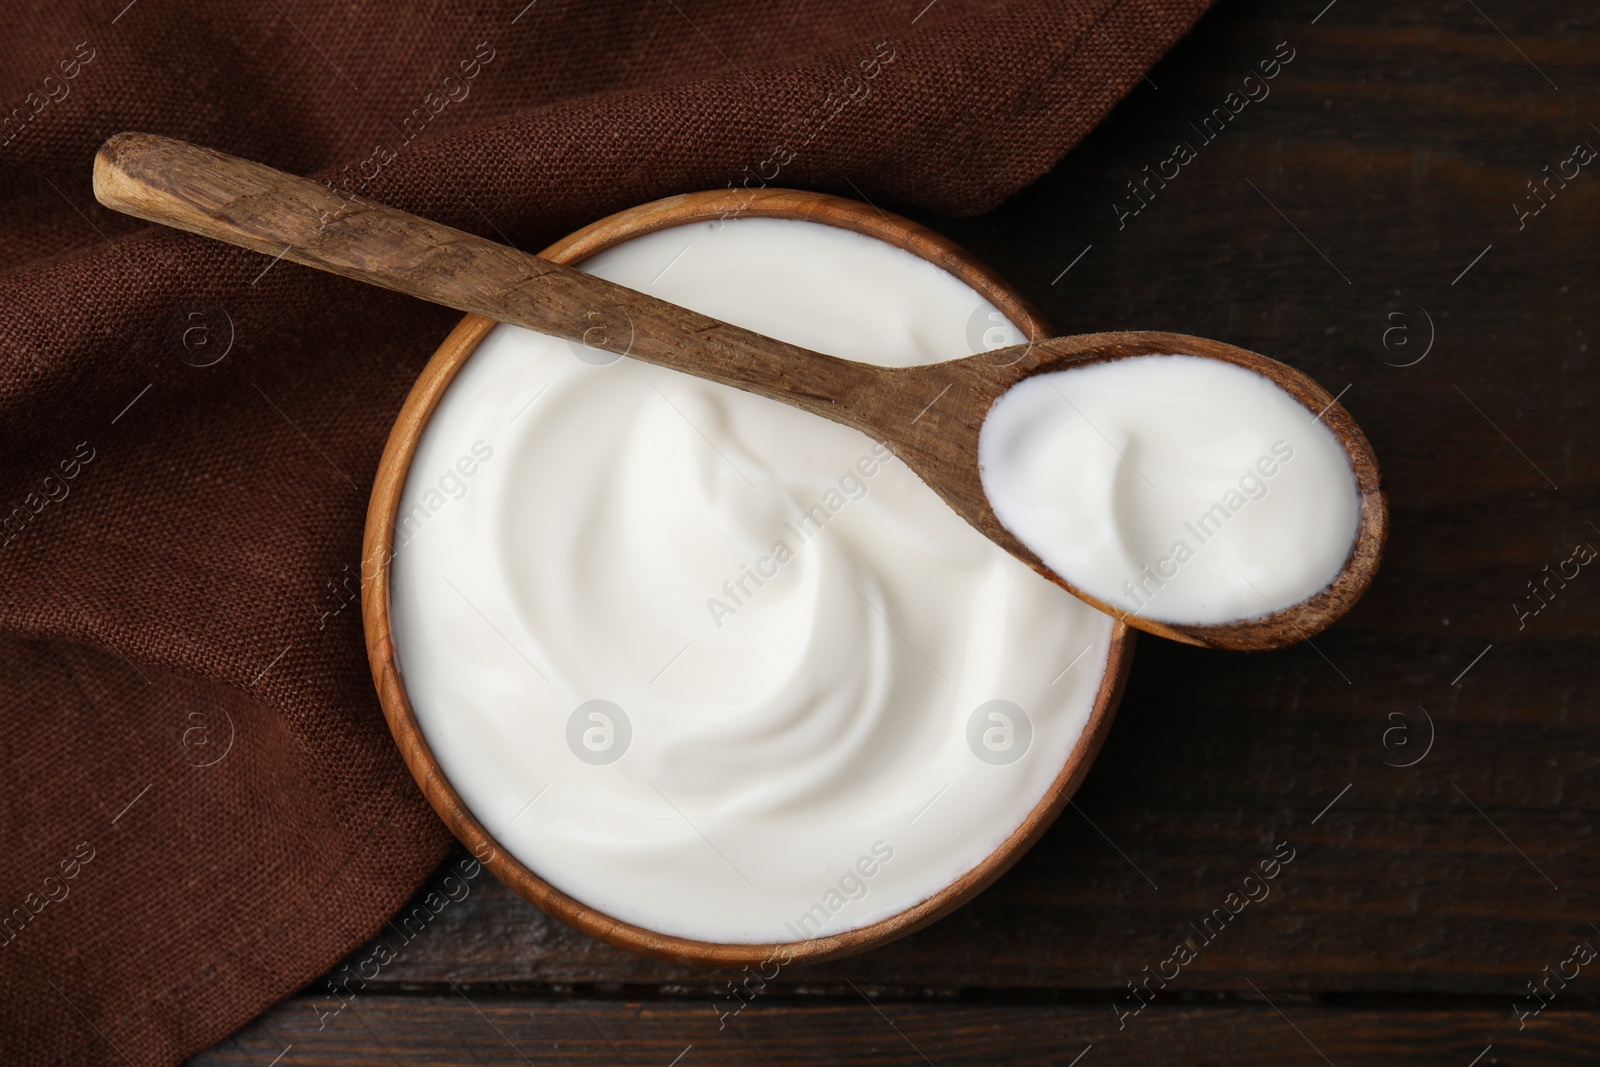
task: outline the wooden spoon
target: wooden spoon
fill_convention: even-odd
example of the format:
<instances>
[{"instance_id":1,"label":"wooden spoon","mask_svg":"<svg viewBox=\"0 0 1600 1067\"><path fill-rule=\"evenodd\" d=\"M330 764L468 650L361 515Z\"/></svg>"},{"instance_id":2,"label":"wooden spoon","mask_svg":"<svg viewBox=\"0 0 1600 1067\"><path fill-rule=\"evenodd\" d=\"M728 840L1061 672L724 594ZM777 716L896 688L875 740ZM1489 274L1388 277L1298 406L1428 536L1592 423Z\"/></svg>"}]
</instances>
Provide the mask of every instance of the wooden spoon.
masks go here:
<instances>
[{"instance_id":1,"label":"wooden spoon","mask_svg":"<svg viewBox=\"0 0 1600 1067\"><path fill-rule=\"evenodd\" d=\"M1375 457L1362 431L1333 397L1301 372L1258 354L1202 338L1160 332L1120 332L1042 339L950 362L887 369L825 355L763 336L561 265L266 166L162 136L125 132L108 140L95 157L94 188L100 203L132 215L451 307L633 357L778 400L859 430L887 446L973 526L1006 550L1086 602L1138 629L1199 646L1244 650L1276 648L1316 634L1347 611L1372 582L1386 537L1387 509ZM1052 570L998 522L981 487L977 458L980 427L994 400L1019 380L1039 372L1106 360L1177 352L1246 366L1272 380L1319 416L1347 449L1361 494L1358 536L1350 556L1332 584L1306 601L1261 616L1222 624L1174 625L1131 614L1080 590Z\"/></svg>"}]
</instances>

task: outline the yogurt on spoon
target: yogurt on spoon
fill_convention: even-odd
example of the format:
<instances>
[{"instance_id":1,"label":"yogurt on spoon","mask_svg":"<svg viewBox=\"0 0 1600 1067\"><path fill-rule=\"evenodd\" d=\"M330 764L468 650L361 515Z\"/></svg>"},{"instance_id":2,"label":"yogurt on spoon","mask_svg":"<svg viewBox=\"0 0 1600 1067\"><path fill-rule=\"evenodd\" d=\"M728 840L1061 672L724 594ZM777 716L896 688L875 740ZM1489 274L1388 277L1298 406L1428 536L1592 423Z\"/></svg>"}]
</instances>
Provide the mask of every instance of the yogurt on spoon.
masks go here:
<instances>
[{"instance_id":1,"label":"yogurt on spoon","mask_svg":"<svg viewBox=\"0 0 1600 1067\"><path fill-rule=\"evenodd\" d=\"M1234 363L1188 355L1151 355L1092 363L1027 377L1000 396L982 424L978 458L984 492L1001 524L1072 585L1127 614L1175 624L1218 624L1258 617L1288 608L1317 594L1337 578L1356 541L1361 510L1356 476L1344 447L1317 415L1263 375Z\"/></svg>"}]
</instances>

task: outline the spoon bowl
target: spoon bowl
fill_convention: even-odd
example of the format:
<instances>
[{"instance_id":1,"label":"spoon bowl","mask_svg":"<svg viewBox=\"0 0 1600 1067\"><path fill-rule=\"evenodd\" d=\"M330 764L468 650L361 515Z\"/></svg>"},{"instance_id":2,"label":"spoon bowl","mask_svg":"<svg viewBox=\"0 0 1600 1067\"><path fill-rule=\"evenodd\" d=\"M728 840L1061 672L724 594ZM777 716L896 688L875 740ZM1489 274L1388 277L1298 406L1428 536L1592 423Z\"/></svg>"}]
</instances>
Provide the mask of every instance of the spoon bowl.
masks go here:
<instances>
[{"instance_id":1,"label":"spoon bowl","mask_svg":"<svg viewBox=\"0 0 1600 1067\"><path fill-rule=\"evenodd\" d=\"M125 132L108 140L96 157L93 182L99 202L126 213L431 301L675 369L792 405L852 427L885 444L975 528L1044 576L1130 626L1193 645L1241 651L1290 645L1328 627L1353 605L1375 576L1386 534L1387 510L1376 459L1364 435L1335 399L1304 374L1259 354L1201 338L1152 331L1041 338L948 363L888 369L828 356L751 332L564 266L256 163L160 136ZM1257 616L1222 623L1179 625L1128 612L1088 593L1054 571L999 522L985 494L978 465L980 430L995 400L1024 378L1047 371L1156 354L1182 354L1229 362L1257 372L1293 396L1332 430L1354 470L1359 500L1357 535L1343 566L1330 585L1301 602Z\"/></svg>"},{"instance_id":2,"label":"spoon bowl","mask_svg":"<svg viewBox=\"0 0 1600 1067\"><path fill-rule=\"evenodd\" d=\"M890 370L878 388L853 391L843 403L863 405L851 424L877 435L960 515L1000 546L1082 600L1140 630L1195 646L1242 651L1270 649L1296 643L1325 629L1351 608L1374 580L1387 535L1387 504L1375 455L1360 427L1331 394L1302 372L1254 352L1204 338L1157 331L1125 331L1052 338L999 349L953 362ZM1000 396L1029 376L1116 360L1177 353L1231 363L1263 376L1290 395L1329 428L1351 463L1358 500L1357 532L1349 554L1334 580L1308 599L1246 619L1212 624L1175 624L1139 615L1087 592L1053 570L999 521L981 482L977 463L979 435L990 410Z\"/></svg>"}]
</instances>

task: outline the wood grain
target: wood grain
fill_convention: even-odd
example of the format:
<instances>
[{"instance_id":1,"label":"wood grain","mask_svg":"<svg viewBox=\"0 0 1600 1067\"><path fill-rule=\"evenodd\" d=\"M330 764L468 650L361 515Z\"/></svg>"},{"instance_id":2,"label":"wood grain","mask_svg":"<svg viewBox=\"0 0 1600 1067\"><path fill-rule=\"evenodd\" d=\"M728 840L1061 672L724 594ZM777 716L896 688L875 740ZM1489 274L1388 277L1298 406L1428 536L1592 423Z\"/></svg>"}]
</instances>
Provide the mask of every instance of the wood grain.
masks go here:
<instances>
[{"instance_id":1,"label":"wood grain","mask_svg":"<svg viewBox=\"0 0 1600 1067\"><path fill-rule=\"evenodd\" d=\"M808 1006L757 998L736 1016L723 1017L711 1003L604 1000L518 1003L448 990L428 996L358 998L319 1030L316 1004L294 997L264 1017L260 1030L223 1044L190 1062L197 1067L261 1067L282 1054L275 1067L412 1063L655 1065L689 1067L761 1064L938 1067L1030 1065L1112 1062L1129 1067L1236 1067L1240 1064L1467 1066L1488 1049L1482 1065L1587 1063L1600 1056L1600 1033L1580 1013L1552 1013L1519 1032L1506 1033L1499 1013L1491 1009L1422 1009L1401 1013L1375 1008L1340 1008L1288 1000L1211 1007L1183 1006L1147 1010L1119 1031L1107 1006L1090 1004L1015 1006L881 1002L857 991Z\"/></svg>"}]
</instances>

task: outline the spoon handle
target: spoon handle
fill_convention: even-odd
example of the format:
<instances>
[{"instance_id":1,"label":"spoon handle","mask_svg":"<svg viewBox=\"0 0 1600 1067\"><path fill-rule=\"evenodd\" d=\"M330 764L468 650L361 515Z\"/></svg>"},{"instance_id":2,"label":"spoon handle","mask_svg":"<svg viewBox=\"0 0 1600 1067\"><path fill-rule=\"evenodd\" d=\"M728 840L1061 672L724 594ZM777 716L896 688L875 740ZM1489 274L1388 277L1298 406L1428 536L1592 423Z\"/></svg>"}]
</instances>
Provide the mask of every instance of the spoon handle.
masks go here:
<instances>
[{"instance_id":1,"label":"spoon handle","mask_svg":"<svg viewBox=\"0 0 1600 1067\"><path fill-rule=\"evenodd\" d=\"M729 324L565 266L264 165L163 136L129 132L109 138L94 158L94 191L100 203L124 213L429 301L626 355L782 401L870 432L865 415L874 395L887 383L880 369L807 350Z\"/></svg>"}]
</instances>

